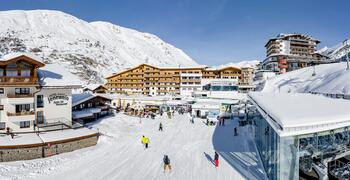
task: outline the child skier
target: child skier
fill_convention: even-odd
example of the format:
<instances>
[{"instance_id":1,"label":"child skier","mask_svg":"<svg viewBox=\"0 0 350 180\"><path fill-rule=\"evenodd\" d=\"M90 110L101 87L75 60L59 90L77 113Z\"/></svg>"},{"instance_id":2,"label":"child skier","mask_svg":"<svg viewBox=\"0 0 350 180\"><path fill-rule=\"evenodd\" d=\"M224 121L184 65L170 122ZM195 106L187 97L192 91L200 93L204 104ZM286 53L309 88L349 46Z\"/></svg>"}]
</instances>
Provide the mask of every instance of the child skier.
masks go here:
<instances>
[{"instance_id":1,"label":"child skier","mask_svg":"<svg viewBox=\"0 0 350 180\"><path fill-rule=\"evenodd\" d=\"M159 131L163 131L163 127L161 122L160 121L159 127Z\"/></svg>"},{"instance_id":2,"label":"child skier","mask_svg":"<svg viewBox=\"0 0 350 180\"><path fill-rule=\"evenodd\" d=\"M170 160L168 156L169 155L164 155L163 161L164 165L164 173L168 167L169 171L171 171L171 169Z\"/></svg>"},{"instance_id":3,"label":"child skier","mask_svg":"<svg viewBox=\"0 0 350 180\"><path fill-rule=\"evenodd\" d=\"M215 150L214 160L216 168L218 168L219 162L219 156L217 152Z\"/></svg>"}]
</instances>

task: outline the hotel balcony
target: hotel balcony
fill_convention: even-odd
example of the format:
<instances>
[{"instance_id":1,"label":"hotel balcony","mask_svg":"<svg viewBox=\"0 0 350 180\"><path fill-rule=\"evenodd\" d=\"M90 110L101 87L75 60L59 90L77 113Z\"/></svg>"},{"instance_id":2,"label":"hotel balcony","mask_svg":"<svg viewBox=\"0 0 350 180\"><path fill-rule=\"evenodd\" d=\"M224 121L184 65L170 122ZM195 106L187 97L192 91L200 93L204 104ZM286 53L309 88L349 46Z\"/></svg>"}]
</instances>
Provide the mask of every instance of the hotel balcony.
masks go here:
<instances>
[{"instance_id":1,"label":"hotel balcony","mask_svg":"<svg viewBox=\"0 0 350 180\"><path fill-rule=\"evenodd\" d=\"M38 84L38 79L33 77L21 77L17 76L11 77L5 76L1 76L0 79L0 85L6 85L4 86L9 85L34 85Z\"/></svg>"},{"instance_id":2,"label":"hotel balcony","mask_svg":"<svg viewBox=\"0 0 350 180\"><path fill-rule=\"evenodd\" d=\"M34 95L30 93L31 94L7 94L8 99L8 103L11 104L30 104L34 103Z\"/></svg>"},{"instance_id":3,"label":"hotel balcony","mask_svg":"<svg viewBox=\"0 0 350 180\"><path fill-rule=\"evenodd\" d=\"M7 94L7 97L10 98L31 98L35 96L31 93L27 94Z\"/></svg>"},{"instance_id":4,"label":"hotel balcony","mask_svg":"<svg viewBox=\"0 0 350 180\"><path fill-rule=\"evenodd\" d=\"M35 120L35 115L34 111L25 111L23 112L7 112L8 120L14 122L24 121L28 121Z\"/></svg>"}]
</instances>

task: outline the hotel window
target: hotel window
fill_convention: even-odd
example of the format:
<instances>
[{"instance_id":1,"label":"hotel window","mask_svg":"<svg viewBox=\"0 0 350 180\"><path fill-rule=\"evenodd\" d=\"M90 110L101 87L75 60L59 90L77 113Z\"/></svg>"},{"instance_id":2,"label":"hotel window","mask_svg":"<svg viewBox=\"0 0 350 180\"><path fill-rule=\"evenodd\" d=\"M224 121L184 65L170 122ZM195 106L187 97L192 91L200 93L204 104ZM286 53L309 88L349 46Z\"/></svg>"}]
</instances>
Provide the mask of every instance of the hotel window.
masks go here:
<instances>
[{"instance_id":1,"label":"hotel window","mask_svg":"<svg viewBox=\"0 0 350 180\"><path fill-rule=\"evenodd\" d=\"M4 106L2 105L0 105L0 111L4 109Z\"/></svg>"},{"instance_id":2,"label":"hotel window","mask_svg":"<svg viewBox=\"0 0 350 180\"><path fill-rule=\"evenodd\" d=\"M16 113L20 113L21 112L28 111L26 112L30 111L30 104L19 104L17 105L16 106Z\"/></svg>"},{"instance_id":3,"label":"hotel window","mask_svg":"<svg viewBox=\"0 0 350 180\"><path fill-rule=\"evenodd\" d=\"M4 94L4 88L0 88L0 94Z\"/></svg>"},{"instance_id":4,"label":"hotel window","mask_svg":"<svg viewBox=\"0 0 350 180\"><path fill-rule=\"evenodd\" d=\"M0 76L4 76L4 71L1 67L0 70Z\"/></svg>"},{"instance_id":5,"label":"hotel window","mask_svg":"<svg viewBox=\"0 0 350 180\"><path fill-rule=\"evenodd\" d=\"M15 88L15 94L29 94L30 92L30 88Z\"/></svg>"},{"instance_id":6,"label":"hotel window","mask_svg":"<svg viewBox=\"0 0 350 180\"><path fill-rule=\"evenodd\" d=\"M44 105L43 95L37 95L37 108L41 108L45 106Z\"/></svg>"},{"instance_id":7,"label":"hotel window","mask_svg":"<svg viewBox=\"0 0 350 180\"><path fill-rule=\"evenodd\" d=\"M26 128L30 127L30 121L20 121L20 128Z\"/></svg>"},{"instance_id":8,"label":"hotel window","mask_svg":"<svg viewBox=\"0 0 350 180\"><path fill-rule=\"evenodd\" d=\"M0 122L0 130L5 130L6 123L4 122Z\"/></svg>"}]
</instances>

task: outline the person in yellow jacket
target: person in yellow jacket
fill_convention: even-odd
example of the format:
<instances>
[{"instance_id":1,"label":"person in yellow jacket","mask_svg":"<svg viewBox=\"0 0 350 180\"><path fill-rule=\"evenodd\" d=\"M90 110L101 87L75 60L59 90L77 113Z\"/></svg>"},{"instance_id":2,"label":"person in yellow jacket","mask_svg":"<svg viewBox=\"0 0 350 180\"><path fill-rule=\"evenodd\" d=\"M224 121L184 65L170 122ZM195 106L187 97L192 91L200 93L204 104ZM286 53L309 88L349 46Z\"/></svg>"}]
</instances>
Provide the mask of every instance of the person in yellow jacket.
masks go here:
<instances>
[{"instance_id":1,"label":"person in yellow jacket","mask_svg":"<svg viewBox=\"0 0 350 180\"><path fill-rule=\"evenodd\" d=\"M141 141L142 144L144 144L146 149L148 148L149 140L150 139L144 136L142 136Z\"/></svg>"}]
</instances>

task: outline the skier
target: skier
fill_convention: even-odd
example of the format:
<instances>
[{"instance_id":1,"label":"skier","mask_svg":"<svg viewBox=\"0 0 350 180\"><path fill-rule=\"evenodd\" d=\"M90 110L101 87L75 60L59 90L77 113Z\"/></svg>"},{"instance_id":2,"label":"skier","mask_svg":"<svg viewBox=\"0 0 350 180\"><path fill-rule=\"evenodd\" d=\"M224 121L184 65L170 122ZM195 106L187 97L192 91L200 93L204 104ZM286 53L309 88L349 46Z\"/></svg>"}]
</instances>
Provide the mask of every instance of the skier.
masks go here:
<instances>
[{"instance_id":1,"label":"skier","mask_svg":"<svg viewBox=\"0 0 350 180\"><path fill-rule=\"evenodd\" d=\"M141 143L144 145L145 145L145 141L146 137L143 135L141 139Z\"/></svg>"},{"instance_id":2,"label":"skier","mask_svg":"<svg viewBox=\"0 0 350 180\"><path fill-rule=\"evenodd\" d=\"M235 126L234 131L234 136L235 136L239 135L237 133L237 128Z\"/></svg>"},{"instance_id":3,"label":"skier","mask_svg":"<svg viewBox=\"0 0 350 180\"><path fill-rule=\"evenodd\" d=\"M168 168L170 172L171 170L170 160L168 156L169 155L164 155L163 161L164 165L164 173L166 170L166 168Z\"/></svg>"},{"instance_id":4,"label":"skier","mask_svg":"<svg viewBox=\"0 0 350 180\"><path fill-rule=\"evenodd\" d=\"M141 143L145 145L145 149L149 148L148 147L149 142L149 138L148 138L143 135L141 139Z\"/></svg>"},{"instance_id":5,"label":"skier","mask_svg":"<svg viewBox=\"0 0 350 180\"><path fill-rule=\"evenodd\" d=\"M225 126L225 120L223 116L222 119L222 126Z\"/></svg>"},{"instance_id":6,"label":"skier","mask_svg":"<svg viewBox=\"0 0 350 180\"><path fill-rule=\"evenodd\" d=\"M161 122L160 121L159 127L159 131L163 131L163 127Z\"/></svg>"},{"instance_id":7,"label":"skier","mask_svg":"<svg viewBox=\"0 0 350 180\"><path fill-rule=\"evenodd\" d=\"M209 124L209 120L210 119L206 118L206 123L207 127Z\"/></svg>"},{"instance_id":8,"label":"skier","mask_svg":"<svg viewBox=\"0 0 350 180\"><path fill-rule=\"evenodd\" d=\"M214 160L216 168L218 168L219 164L219 156L217 152L215 150Z\"/></svg>"}]
</instances>

